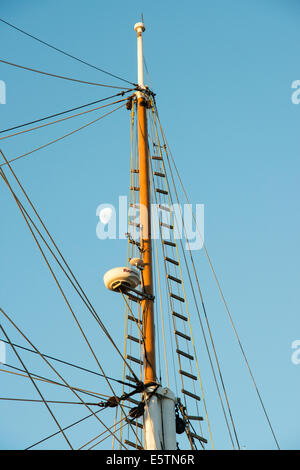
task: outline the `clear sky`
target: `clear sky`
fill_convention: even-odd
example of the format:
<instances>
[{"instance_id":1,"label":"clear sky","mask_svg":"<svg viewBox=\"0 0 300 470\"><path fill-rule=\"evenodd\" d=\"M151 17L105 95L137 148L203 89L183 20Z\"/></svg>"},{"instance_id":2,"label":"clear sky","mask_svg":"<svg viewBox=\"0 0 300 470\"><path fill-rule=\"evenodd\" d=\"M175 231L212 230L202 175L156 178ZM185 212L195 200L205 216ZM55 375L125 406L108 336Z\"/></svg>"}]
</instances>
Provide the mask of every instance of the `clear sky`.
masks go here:
<instances>
[{"instance_id":1,"label":"clear sky","mask_svg":"<svg viewBox=\"0 0 300 470\"><path fill-rule=\"evenodd\" d=\"M1 0L1 17L30 33L74 55L131 81L136 81L136 36L133 26L143 12L146 29L144 37L145 56L162 121L177 164L192 201L205 204L205 240L280 444L283 449L300 449L299 405L300 366L292 363L292 342L300 338L299 311L299 138L300 106L292 103L292 81L299 80L300 4L295 0L203 0L183 2L161 1L101 2L94 0L35 1ZM126 241L99 241L96 236L96 208L103 203L116 204L119 195L128 195L130 159L129 115L122 110L79 133L16 162L14 168L83 285L104 322L122 347L123 305L120 298L105 290L102 280L105 270L126 263ZM0 185L1 220L0 243L1 262L0 279L1 305L39 348L48 353L94 369L95 365L75 326L3 181ZM198 264L208 310L214 329L242 445L248 448L274 448L274 444L230 328L207 264L201 262L204 253L198 253ZM6 83L6 105L0 105L0 130L108 96L112 92L98 87L59 80L0 64L0 79ZM121 82L66 57L0 23L1 59L41 70L85 80L123 86ZM42 405L0 402L1 415L0 448L22 448L57 430ZM10 159L90 121L88 116L1 142L0 147ZM75 297L74 304L108 373L121 378L121 370L111 347ZM36 397L31 386L22 379L0 372L1 396ZM217 448L230 448L217 412L211 381L207 379L208 402ZM71 406L60 415L65 426L87 413ZM80 385L101 390L102 381L82 375ZM98 431L94 422L92 430L85 424L82 428L81 442ZM31 370L50 375L42 365L28 356ZM40 448L65 447L65 442L58 437ZM25 344L15 331L3 322L15 342ZM18 366L12 352L7 352L7 362Z\"/></svg>"}]
</instances>

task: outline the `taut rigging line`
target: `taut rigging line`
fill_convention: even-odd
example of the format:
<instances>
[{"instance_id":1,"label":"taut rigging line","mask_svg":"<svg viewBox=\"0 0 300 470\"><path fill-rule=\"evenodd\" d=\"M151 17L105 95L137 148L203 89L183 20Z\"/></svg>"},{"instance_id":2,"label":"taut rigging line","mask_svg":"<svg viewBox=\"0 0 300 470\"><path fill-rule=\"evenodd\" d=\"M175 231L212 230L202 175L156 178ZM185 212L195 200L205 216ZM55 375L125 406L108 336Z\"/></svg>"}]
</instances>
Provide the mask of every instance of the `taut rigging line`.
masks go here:
<instances>
[{"instance_id":1,"label":"taut rigging line","mask_svg":"<svg viewBox=\"0 0 300 470\"><path fill-rule=\"evenodd\" d=\"M0 59L0 63L2 63L16 67L25 70L41 74L43 75L66 80L76 82L78 83L104 87L108 88L121 89L127 89L123 87L122 87L104 84L99 83L95 82L91 82L64 76L43 71L25 66L24 66L7 61L3 59Z\"/></svg>"},{"instance_id":2,"label":"taut rigging line","mask_svg":"<svg viewBox=\"0 0 300 470\"><path fill-rule=\"evenodd\" d=\"M1 18L0 17L0 21L5 24L20 32L29 37L45 45L50 48L59 52L73 59L90 67L110 76L125 82L133 85L136 86L136 84L125 79L119 76L105 70L94 65L89 63L86 61L68 53L65 51L54 46L27 32L8 22Z\"/></svg>"},{"instance_id":3,"label":"taut rigging line","mask_svg":"<svg viewBox=\"0 0 300 470\"><path fill-rule=\"evenodd\" d=\"M63 115L83 108L114 98L120 96L125 96L123 95L130 92L134 89L130 89L101 99L90 102L86 104L75 107L44 117L25 123L8 128L0 131L0 134L14 130L19 128L38 123L39 122Z\"/></svg>"}]
</instances>

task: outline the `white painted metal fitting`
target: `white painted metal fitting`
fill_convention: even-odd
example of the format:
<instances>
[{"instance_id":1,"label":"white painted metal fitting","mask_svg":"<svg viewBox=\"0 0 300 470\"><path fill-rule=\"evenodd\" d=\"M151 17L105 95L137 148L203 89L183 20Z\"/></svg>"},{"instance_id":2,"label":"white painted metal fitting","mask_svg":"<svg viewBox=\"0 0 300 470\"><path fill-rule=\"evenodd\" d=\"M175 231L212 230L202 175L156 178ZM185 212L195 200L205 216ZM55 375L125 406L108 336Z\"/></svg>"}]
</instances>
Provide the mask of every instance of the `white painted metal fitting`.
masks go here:
<instances>
[{"instance_id":1,"label":"white painted metal fitting","mask_svg":"<svg viewBox=\"0 0 300 470\"><path fill-rule=\"evenodd\" d=\"M134 29L137 33L139 32L143 32L145 31L145 27L143 23L141 22L139 22L134 25Z\"/></svg>"}]
</instances>

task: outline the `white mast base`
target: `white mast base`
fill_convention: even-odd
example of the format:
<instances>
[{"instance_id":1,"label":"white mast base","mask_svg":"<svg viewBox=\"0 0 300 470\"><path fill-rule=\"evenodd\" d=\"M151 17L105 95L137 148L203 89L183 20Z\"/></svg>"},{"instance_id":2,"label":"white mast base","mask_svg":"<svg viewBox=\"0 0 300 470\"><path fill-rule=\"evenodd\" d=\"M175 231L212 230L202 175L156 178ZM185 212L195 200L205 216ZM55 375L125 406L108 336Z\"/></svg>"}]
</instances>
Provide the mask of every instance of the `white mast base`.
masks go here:
<instances>
[{"instance_id":1,"label":"white mast base","mask_svg":"<svg viewBox=\"0 0 300 470\"><path fill-rule=\"evenodd\" d=\"M151 397L145 401L144 424L144 450L176 450L176 431L175 408L176 397L175 397L174 393L167 388L159 387ZM156 388L152 386L147 389L147 395L154 391Z\"/></svg>"}]
</instances>

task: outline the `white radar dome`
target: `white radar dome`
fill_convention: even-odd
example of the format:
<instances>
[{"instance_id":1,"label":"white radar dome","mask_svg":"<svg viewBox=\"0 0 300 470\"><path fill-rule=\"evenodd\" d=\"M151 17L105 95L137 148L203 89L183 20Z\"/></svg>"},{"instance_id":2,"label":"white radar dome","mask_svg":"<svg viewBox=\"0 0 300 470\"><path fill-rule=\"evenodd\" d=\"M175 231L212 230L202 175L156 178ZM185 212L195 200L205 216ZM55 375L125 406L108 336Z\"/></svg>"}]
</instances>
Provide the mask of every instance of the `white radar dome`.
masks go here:
<instances>
[{"instance_id":1,"label":"white radar dome","mask_svg":"<svg viewBox=\"0 0 300 470\"><path fill-rule=\"evenodd\" d=\"M104 283L107 289L114 291L121 289L122 290L127 290L128 288L133 289L137 287L140 283L140 279L139 272L131 267L118 267L110 270L104 275Z\"/></svg>"}]
</instances>

